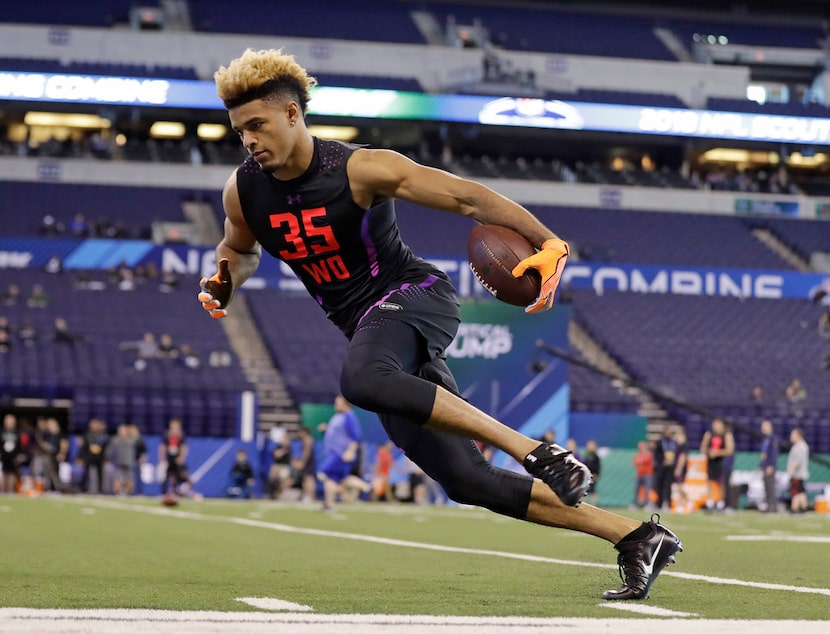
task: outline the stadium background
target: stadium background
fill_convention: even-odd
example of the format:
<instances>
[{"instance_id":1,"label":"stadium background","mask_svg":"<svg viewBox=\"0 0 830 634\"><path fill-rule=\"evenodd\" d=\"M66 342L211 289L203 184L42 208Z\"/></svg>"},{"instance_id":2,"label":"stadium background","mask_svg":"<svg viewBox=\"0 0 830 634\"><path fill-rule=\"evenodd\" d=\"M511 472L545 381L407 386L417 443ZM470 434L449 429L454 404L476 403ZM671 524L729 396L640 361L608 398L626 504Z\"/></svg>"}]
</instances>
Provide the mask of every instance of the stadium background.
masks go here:
<instances>
[{"instance_id":1,"label":"stadium background","mask_svg":"<svg viewBox=\"0 0 830 634\"><path fill-rule=\"evenodd\" d=\"M827 342L818 331L826 307L816 300L827 276L830 239L825 91L827 51L825 16L820 2L789 3L787 16L765 3L675 5L671 11L648 3L570 3L310 2L288 8L282 3L198 1L182 2L33 3L6 8L0 28L0 123L4 136L0 161L0 288L43 286L51 297L50 308L3 307L13 324L30 318L43 334L60 315L85 339L81 346L13 346L0 363L0 393L7 410L58 413L68 432L80 431L92 416L137 422L152 439L173 415L182 417L205 470L204 491L219 491L234 445L256 441L256 432L325 420L336 386L343 340L277 265L268 262L225 324L202 318L193 296L200 275L212 272L211 250L220 226L219 190L242 151L226 129L213 139L199 135L199 123L225 124L226 115L203 89L189 106L166 106L154 98L152 80L209 81L213 71L248 47L285 47L327 87L361 89L353 93L320 93L308 122L335 127L356 142L398 149L418 160L469 175L522 202L577 248L558 309L543 321L514 312L503 316L517 341L525 341L510 377L526 385L558 379L555 396L507 421L518 427L548 416L559 432L610 447L608 469L624 474L635 440L667 423L683 424L694 447L714 413L735 424L740 469L752 469L760 417L771 417L781 439L795 424L804 427L814 453L830 454ZM490 309L463 266L468 221L399 203L399 219L406 242L450 271L473 311ZM138 373L118 345L150 330L193 345L204 359L198 372L157 363ZM174 269L180 282L163 294L154 283L126 292L107 282L107 270L121 265ZM510 400L500 393L502 376L475 375L487 391L486 408L497 413ZM626 504L628 480L611 476L601 482L601 500ZM784 387L798 376L809 396L796 410L782 404ZM476 95L488 102L508 96L488 122L459 95ZM101 78L139 77L146 92L116 94L128 84L88 84ZM603 368L615 381L563 359L566 324L571 356ZM231 367L207 368L209 351L232 350ZM829 479L819 454L812 480L814 497ZM400 90L401 111L383 112L390 95L362 89ZM80 213L100 226L72 235L73 217ZM157 120L182 124L171 136L158 136ZM45 92L28 73L59 76ZM60 276L42 270L54 254L64 262ZM767 403L750 402L753 386L764 385ZM41 226L46 214L66 228L62 233ZM369 438L377 438L371 417L364 418ZM67 75L96 78L71 85ZM48 114L89 116L85 119L49 118Z\"/></svg>"}]
</instances>

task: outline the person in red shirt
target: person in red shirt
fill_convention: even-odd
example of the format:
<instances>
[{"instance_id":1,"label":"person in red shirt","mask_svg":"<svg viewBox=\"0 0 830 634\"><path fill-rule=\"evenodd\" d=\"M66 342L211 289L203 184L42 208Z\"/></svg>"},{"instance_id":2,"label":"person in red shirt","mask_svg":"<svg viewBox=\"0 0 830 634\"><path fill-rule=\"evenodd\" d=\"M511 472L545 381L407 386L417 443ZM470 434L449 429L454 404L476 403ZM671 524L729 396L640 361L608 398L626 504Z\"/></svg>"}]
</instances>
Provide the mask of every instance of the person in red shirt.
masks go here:
<instances>
[{"instance_id":1,"label":"person in red shirt","mask_svg":"<svg viewBox=\"0 0 830 634\"><path fill-rule=\"evenodd\" d=\"M651 505L651 498L652 484L654 472L654 463L653 454L647 441L640 441L638 444L638 450L632 461L635 469L635 492L633 504L637 507L642 508Z\"/></svg>"},{"instance_id":2,"label":"person in red shirt","mask_svg":"<svg viewBox=\"0 0 830 634\"><path fill-rule=\"evenodd\" d=\"M173 417L169 422L168 430L159 447L159 462L167 466L165 480L163 484L163 495L176 495L188 493L190 481L186 465L188 450L187 441L183 432L181 420Z\"/></svg>"},{"instance_id":3,"label":"person in red shirt","mask_svg":"<svg viewBox=\"0 0 830 634\"><path fill-rule=\"evenodd\" d=\"M376 461L374 467L372 498L375 500L393 501L394 497L390 480L391 469L394 462L393 449L394 445L390 440L377 448Z\"/></svg>"}]
</instances>

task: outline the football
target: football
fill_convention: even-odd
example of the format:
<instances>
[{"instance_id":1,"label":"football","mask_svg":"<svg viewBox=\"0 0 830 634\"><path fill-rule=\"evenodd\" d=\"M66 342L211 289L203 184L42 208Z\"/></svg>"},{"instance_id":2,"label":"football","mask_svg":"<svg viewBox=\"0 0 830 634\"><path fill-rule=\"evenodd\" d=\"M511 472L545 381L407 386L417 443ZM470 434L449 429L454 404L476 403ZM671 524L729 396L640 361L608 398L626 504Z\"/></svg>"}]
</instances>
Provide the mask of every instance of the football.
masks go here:
<instances>
[{"instance_id":1,"label":"football","mask_svg":"<svg viewBox=\"0 0 830 634\"><path fill-rule=\"evenodd\" d=\"M161 501L164 506L178 506L178 498L173 495L167 494L162 497Z\"/></svg>"},{"instance_id":2,"label":"football","mask_svg":"<svg viewBox=\"0 0 830 634\"><path fill-rule=\"evenodd\" d=\"M513 278L512 270L520 261L534 254L536 250L529 241L517 232L507 227L496 225L477 225L470 232L467 245L468 257L471 269L479 283L496 298L511 305L528 306L540 295L541 279L536 269L529 269L519 278Z\"/></svg>"}]
</instances>

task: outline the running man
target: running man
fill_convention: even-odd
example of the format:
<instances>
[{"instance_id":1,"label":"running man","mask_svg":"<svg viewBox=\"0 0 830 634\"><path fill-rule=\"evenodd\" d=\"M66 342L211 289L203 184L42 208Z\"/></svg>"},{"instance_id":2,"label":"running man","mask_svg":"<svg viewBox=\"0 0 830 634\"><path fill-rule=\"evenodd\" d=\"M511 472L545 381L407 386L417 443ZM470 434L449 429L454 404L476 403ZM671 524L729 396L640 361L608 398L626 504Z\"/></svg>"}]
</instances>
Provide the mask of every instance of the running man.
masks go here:
<instances>
[{"instance_id":1,"label":"running man","mask_svg":"<svg viewBox=\"0 0 830 634\"><path fill-rule=\"evenodd\" d=\"M638 522L581 502L590 484L590 472L559 445L540 443L495 420L462 399L442 353L454 338L460 319L455 291L445 273L415 256L402 241L395 221L393 198L462 215L480 223L507 225L523 235L540 250L516 266L514 276L535 268L542 278L541 295L525 312L536 313L550 309L570 247L520 205L475 182L417 164L394 151L373 149L312 137L303 120L315 80L290 56L278 50L249 50L214 74L218 93L228 111L231 125L250 156L232 173L223 190L224 236L216 249L217 273L202 282L198 299L213 318L225 317L234 292L256 271L263 250L289 265L330 319L350 341L341 375L341 393L352 404L377 413L391 440L443 488L452 499L526 521L588 533L616 544L623 586L603 593L605 599L645 599L655 578L682 548L678 537L655 520ZM497 468L486 462L474 441L497 447L523 464L533 478Z\"/></svg>"}]
</instances>

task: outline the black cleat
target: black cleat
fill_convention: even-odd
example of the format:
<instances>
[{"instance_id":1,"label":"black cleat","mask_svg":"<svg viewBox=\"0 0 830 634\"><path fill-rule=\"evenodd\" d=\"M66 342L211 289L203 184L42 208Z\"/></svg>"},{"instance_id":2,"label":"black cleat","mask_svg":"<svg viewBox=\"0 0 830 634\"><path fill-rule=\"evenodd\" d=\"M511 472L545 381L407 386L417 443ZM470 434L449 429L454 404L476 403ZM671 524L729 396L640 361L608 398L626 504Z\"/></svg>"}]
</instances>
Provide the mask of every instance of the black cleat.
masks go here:
<instances>
[{"instance_id":1,"label":"black cleat","mask_svg":"<svg viewBox=\"0 0 830 634\"><path fill-rule=\"evenodd\" d=\"M660 516L656 513L646 525L649 530L648 536L638 539L627 536L614 547L619 551L618 560L620 576L623 581L622 587L617 590L608 590L602 594L602 599L609 600L647 599L653 582L664 568L670 563L676 563L675 554L683 550L682 544L677 536L659 523Z\"/></svg>"},{"instance_id":2,"label":"black cleat","mask_svg":"<svg viewBox=\"0 0 830 634\"><path fill-rule=\"evenodd\" d=\"M587 467L573 457L571 452L555 444L542 443L524 459L523 466L530 474L546 483L567 506L577 507L586 495L592 479L591 473Z\"/></svg>"}]
</instances>

